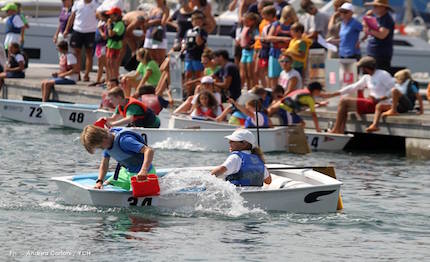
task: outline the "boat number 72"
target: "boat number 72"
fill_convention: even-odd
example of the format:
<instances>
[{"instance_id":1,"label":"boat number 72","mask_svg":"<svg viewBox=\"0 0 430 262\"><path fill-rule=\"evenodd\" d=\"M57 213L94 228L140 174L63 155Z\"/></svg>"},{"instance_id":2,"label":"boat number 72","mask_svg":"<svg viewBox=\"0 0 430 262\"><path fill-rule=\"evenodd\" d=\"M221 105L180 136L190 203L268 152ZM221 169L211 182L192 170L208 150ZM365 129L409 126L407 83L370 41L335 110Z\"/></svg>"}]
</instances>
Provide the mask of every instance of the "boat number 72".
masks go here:
<instances>
[{"instance_id":1,"label":"boat number 72","mask_svg":"<svg viewBox=\"0 0 430 262\"><path fill-rule=\"evenodd\" d=\"M72 122L82 123L84 120L84 113L80 113L72 112L69 117L69 120Z\"/></svg>"},{"instance_id":2,"label":"boat number 72","mask_svg":"<svg viewBox=\"0 0 430 262\"><path fill-rule=\"evenodd\" d=\"M133 197L134 196L130 197L129 196L128 201L130 206L137 206L139 201L139 198ZM140 204L140 206L151 206L152 202L152 198L144 198Z\"/></svg>"},{"instance_id":3,"label":"boat number 72","mask_svg":"<svg viewBox=\"0 0 430 262\"><path fill-rule=\"evenodd\" d=\"M33 117L40 118L42 117L41 113L42 115L42 108L38 107L30 107L31 113L30 111L29 117Z\"/></svg>"}]
</instances>

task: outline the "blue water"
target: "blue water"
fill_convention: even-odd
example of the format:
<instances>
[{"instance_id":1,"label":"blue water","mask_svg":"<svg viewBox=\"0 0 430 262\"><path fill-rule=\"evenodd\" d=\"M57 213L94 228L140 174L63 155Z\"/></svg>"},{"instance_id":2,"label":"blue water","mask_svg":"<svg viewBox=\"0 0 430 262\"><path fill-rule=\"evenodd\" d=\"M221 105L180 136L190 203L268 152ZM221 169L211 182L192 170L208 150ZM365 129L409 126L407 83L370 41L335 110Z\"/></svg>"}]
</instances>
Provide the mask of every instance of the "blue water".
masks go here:
<instances>
[{"instance_id":1,"label":"blue water","mask_svg":"<svg viewBox=\"0 0 430 262\"><path fill-rule=\"evenodd\" d=\"M0 209L0 261L208 261L357 261L426 261L430 254L430 178L428 168L430 161L410 160L396 154L351 153L347 152L329 153L318 152L305 156L286 154L266 154L267 161L298 165L334 165L339 179L343 182L342 193L345 209L340 213L311 215L280 213L269 213L258 210L249 210L228 205L229 199L217 199L223 204L213 208L208 204L197 210L163 210L152 207L141 209L100 208L87 206L65 206L54 183L50 181L50 177L97 170L100 154L89 155L78 142L79 132L0 120L0 184L1 188ZM158 167L175 167L221 164L226 154L193 152L170 150L156 150L154 164Z\"/></svg>"}]
</instances>

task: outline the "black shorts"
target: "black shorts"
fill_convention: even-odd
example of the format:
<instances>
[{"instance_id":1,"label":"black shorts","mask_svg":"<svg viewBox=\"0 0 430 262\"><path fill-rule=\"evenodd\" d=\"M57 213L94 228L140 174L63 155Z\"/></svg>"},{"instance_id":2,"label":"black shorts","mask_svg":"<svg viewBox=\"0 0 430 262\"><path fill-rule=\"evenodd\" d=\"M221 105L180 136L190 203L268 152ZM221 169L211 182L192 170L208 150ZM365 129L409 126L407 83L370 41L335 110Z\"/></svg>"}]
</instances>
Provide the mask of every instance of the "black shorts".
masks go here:
<instances>
[{"instance_id":1,"label":"black shorts","mask_svg":"<svg viewBox=\"0 0 430 262\"><path fill-rule=\"evenodd\" d=\"M409 98L405 95L402 95L399 99L398 105L397 107L397 111L400 113L405 113L411 110L413 110L413 105Z\"/></svg>"},{"instance_id":2,"label":"black shorts","mask_svg":"<svg viewBox=\"0 0 430 262\"><path fill-rule=\"evenodd\" d=\"M235 45L234 50L234 57L240 59L242 55L242 47L239 45Z\"/></svg>"},{"instance_id":3,"label":"black shorts","mask_svg":"<svg viewBox=\"0 0 430 262\"><path fill-rule=\"evenodd\" d=\"M70 46L73 48L79 48L79 49L83 47L88 48L93 48L95 45L95 32L86 33L82 33L75 31L72 34L70 42Z\"/></svg>"}]
</instances>

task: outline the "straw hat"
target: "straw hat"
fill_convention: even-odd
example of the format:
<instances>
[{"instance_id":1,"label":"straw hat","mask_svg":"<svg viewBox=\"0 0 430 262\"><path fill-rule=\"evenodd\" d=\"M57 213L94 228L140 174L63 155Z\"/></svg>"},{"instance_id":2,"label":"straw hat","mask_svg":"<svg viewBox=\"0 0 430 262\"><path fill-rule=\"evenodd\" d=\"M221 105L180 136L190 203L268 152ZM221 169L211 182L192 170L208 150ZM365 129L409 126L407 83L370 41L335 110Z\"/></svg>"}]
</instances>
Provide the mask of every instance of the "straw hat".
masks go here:
<instances>
[{"instance_id":1,"label":"straw hat","mask_svg":"<svg viewBox=\"0 0 430 262\"><path fill-rule=\"evenodd\" d=\"M367 56L365 56L358 61L357 66L358 67L363 67L376 68L376 61L373 57Z\"/></svg>"},{"instance_id":2,"label":"straw hat","mask_svg":"<svg viewBox=\"0 0 430 262\"><path fill-rule=\"evenodd\" d=\"M385 7L391 10L392 11L394 11L390 5L389 2L389 0L375 0L372 2L366 3L363 5L368 6L380 6Z\"/></svg>"}]
</instances>

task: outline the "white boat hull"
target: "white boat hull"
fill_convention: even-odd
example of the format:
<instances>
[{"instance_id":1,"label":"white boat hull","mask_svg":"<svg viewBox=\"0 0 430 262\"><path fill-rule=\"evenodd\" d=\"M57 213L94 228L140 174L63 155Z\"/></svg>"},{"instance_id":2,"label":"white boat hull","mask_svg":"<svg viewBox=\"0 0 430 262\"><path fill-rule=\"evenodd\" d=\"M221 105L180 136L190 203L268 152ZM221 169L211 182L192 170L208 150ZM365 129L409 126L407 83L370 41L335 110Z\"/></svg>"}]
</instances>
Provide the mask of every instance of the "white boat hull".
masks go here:
<instances>
[{"instance_id":1,"label":"white boat hull","mask_svg":"<svg viewBox=\"0 0 430 262\"><path fill-rule=\"evenodd\" d=\"M65 127L82 130L86 126L93 123L102 117L108 117L112 116L113 112L98 109L98 105L82 105L78 104L72 106L46 103L41 105L48 119L48 123L52 126L61 127ZM161 127L167 127L170 116L170 112L166 110L162 110L158 116L160 119Z\"/></svg>"},{"instance_id":2,"label":"white boat hull","mask_svg":"<svg viewBox=\"0 0 430 262\"><path fill-rule=\"evenodd\" d=\"M196 151L228 152L229 150L228 140L224 137L231 134L234 130L230 129L193 129L145 128L132 128L133 131L146 134L149 146L156 148L169 149L180 149ZM261 147L264 152L284 152L288 150L288 141L289 127L275 127L277 128L265 129L260 129L260 143ZM256 137L257 133L256 130L251 130Z\"/></svg>"},{"instance_id":3,"label":"white boat hull","mask_svg":"<svg viewBox=\"0 0 430 262\"><path fill-rule=\"evenodd\" d=\"M268 166L274 180L269 186L257 187L246 187L236 188L244 200L244 206L251 208L260 208L267 211L280 211L298 213L319 213L336 212L340 190L341 182L310 169L281 170L287 166L282 165ZM56 183L66 204L75 205L112 206L120 207L143 206L153 206L165 208L174 208L195 207L200 193L206 189L199 190L177 191L173 193L163 194L163 187L159 196L153 196L137 198L133 197L130 191L126 191L115 187L109 186L102 190L94 189L93 187L98 176L95 172L94 174L60 177L56 177L52 178ZM202 167L198 168L159 169L157 173L161 181L164 176L176 174L169 174L169 172L200 170L201 171L208 172L212 167Z\"/></svg>"},{"instance_id":4,"label":"white boat hull","mask_svg":"<svg viewBox=\"0 0 430 262\"><path fill-rule=\"evenodd\" d=\"M25 101L16 100L0 99L0 115L4 118L17 121L34 124L48 124L46 115L43 110L40 106L41 102Z\"/></svg>"},{"instance_id":5,"label":"white boat hull","mask_svg":"<svg viewBox=\"0 0 430 262\"><path fill-rule=\"evenodd\" d=\"M334 134L318 132L310 130L305 130L306 138L311 150L316 151L341 151L353 136L352 134ZM187 116L181 116L173 116L170 118L169 125L170 128L177 128L186 129L190 128L209 129L233 129L237 128L237 126L226 124L228 123L220 123L213 121L208 121L193 119Z\"/></svg>"}]
</instances>

